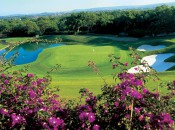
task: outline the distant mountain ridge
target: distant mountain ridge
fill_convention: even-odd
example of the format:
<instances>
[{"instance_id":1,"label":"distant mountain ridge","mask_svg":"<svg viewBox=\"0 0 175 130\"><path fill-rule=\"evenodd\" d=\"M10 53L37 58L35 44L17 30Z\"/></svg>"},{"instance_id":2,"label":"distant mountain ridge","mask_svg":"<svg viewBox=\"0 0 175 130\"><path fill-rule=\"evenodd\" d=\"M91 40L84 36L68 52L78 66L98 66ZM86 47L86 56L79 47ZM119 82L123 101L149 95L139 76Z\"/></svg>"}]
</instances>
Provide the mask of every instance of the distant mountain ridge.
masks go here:
<instances>
[{"instance_id":1,"label":"distant mountain ridge","mask_svg":"<svg viewBox=\"0 0 175 130\"><path fill-rule=\"evenodd\" d=\"M114 10L118 10L133 9L150 9L154 8L158 6L165 5L171 6L175 6L175 2L171 2L169 3L161 3L155 4L143 5L129 6L120 6L106 7L91 8L87 9L76 9L71 12L75 12L88 11L93 11L91 12L98 11L104 11L107 10L105 11L109 10L107 11L112 10L110 11Z\"/></svg>"},{"instance_id":2,"label":"distant mountain ridge","mask_svg":"<svg viewBox=\"0 0 175 130\"><path fill-rule=\"evenodd\" d=\"M175 2L171 2L169 3L160 3L156 4L144 5L128 6L121 6L105 7L90 8L86 9L76 9L71 11L55 12L47 12L43 13L29 14L17 14L5 16L0 16L0 19L7 18L13 18L28 17L34 17L49 16L57 16L70 13L79 12L90 12L105 11L121 10L137 9L152 9L158 6L165 5L171 6L175 6Z\"/></svg>"}]
</instances>

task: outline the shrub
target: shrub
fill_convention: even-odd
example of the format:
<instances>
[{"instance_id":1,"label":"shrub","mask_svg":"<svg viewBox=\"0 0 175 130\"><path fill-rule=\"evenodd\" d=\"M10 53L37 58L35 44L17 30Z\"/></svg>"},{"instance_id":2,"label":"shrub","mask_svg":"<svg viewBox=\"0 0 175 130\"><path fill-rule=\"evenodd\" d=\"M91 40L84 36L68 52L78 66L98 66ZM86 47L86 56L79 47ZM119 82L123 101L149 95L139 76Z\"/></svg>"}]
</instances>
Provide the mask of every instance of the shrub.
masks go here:
<instances>
[{"instance_id":1,"label":"shrub","mask_svg":"<svg viewBox=\"0 0 175 130\"><path fill-rule=\"evenodd\" d=\"M37 80L33 74L28 74L23 77L3 74L2 73L0 77L1 81L0 88L1 86L0 97L0 123L1 121L0 129L11 129L15 128L20 129L66 129L91 129L95 130L102 129L173 129L174 120L175 116L173 111L171 111L167 105L171 105L171 99L174 94L175 88L175 81L168 85L169 89L173 90L171 94L165 96L161 96L159 92L151 92L146 88L144 87L144 83L141 75L137 75L125 73L121 73L117 75L122 82L114 86L110 86L106 85L102 88L102 92L99 96L95 96L90 92L86 89L80 89L81 98L86 99L82 102L77 104L72 104L68 102L64 104L59 100L59 96L54 94L48 90L46 86L48 80L44 78ZM165 109L168 108L169 110Z\"/></svg>"},{"instance_id":2,"label":"shrub","mask_svg":"<svg viewBox=\"0 0 175 130\"><path fill-rule=\"evenodd\" d=\"M147 76L147 73L134 74L130 74L125 71L124 67L128 66L128 63L123 63L117 62L113 68L123 66L122 72L116 75L120 82L115 85L108 85L103 78L105 84L102 89L102 93L96 96L87 89L81 89L80 92L81 95L79 104L72 101L63 102L59 96L55 94L47 87L49 82L48 78L36 78L36 76L32 74L24 75L20 73L10 73L12 74L2 73L0 76L0 124L0 129L45 129L56 130L60 129L83 130L115 129L129 129L127 130L136 129L159 129L161 130L174 128L175 110L174 96L175 94L175 81L171 82L163 86L168 88L170 92L166 95L161 95L158 91L152 92L145 87L145 80ZM99 74L99 71L93 62L89 62L89 66L93 67L94 71ZM137 59L138 61L138 56L131 55Z\"/></svg>"},{"instance_id":3,"label":"shrub","mask_svg":"<svg viewBox=\"0 0 175 130\"><path fill-rule=\"evenodd\" d=\"M33 128L38 129L36 128L53 127L64 127L64 122L62 119L54 117L55 110L56 111L62 110L60 102L56 100L58 96L51 93L51 92L47 91L46 85L47 83L47 79L43 78L42 80L41 78L35 79L33 74L28 74L25 76L17 76L1 74L0 78L1 82L0 87L1 87L0 96L1 101L0 102L0 111L1 125L1 129L23 128ZM57 122L57 124L54 124L54 122ZM58 121L60 123L58 126Z\"/></svg>"}]
</instances>

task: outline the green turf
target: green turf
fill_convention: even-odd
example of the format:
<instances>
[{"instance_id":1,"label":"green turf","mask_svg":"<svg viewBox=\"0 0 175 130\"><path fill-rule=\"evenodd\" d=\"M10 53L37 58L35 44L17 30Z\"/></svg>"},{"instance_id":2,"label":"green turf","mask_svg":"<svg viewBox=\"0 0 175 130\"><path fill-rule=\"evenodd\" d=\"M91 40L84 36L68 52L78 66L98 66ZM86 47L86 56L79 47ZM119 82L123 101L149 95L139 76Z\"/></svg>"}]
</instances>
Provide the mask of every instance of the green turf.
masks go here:
<instances>
[{"instance_id":1,"label":"green turf","mask_svg":"<svg viewBox=\"0 0 175 130\"><path fill-rule=\"evenodd\" d=\"M111 74L115 73L119 71L118 69L114 70L112 69L112 65L109 61L108 54L114 54L117 56L121 56L123 62L128 61L126 62L131 62L131 58L129 56L129 52L128 48L131 46L135 48L143 44L158 45L162 44L167 46L167 48L156 51L146 52L137 52L142 56L159 53L174 53L175 47L175 37L171 36L171 37L140 39L136 41L133 40L132 42L126 40L122 42L120 38L118 41L116 36L107 35L94 35L96 36L90 35L54 35L50 36L44 36L39 38L51 40L57 38L62 38L62 42L67 45L47 49L42 52L39 56L36 61L29 64L30 65L29 72L36 74L39 76L44 76L48 70L56 64L60 64L62 65L61 69L57 70L52 73L53 80L51 86L60 88L60 95L65 98L70 98L77 97L79 89L84 87L88 88L94 92L95 94L99 93L101 88L104 84L104 83L100 76L95 74L90 67L87 66L89 60L94 61L99 69L101 74L108 84L115 83L113 79ZM161 79L166 81L174 79L175 75L175 68L173 68L168 72L159 73ZM153 83L155 82L150 81L148 85L152 90L157 84ZM16 40L14 41L25 40L22 38L18 38L14 39L12 38L7 39L11 41ZM171 57L168 61L175 62L175 58ZM24 65L21 65L14 68L15 69L23 68Z\"/></svg>"},{"instance_id":2,"label":"green turf","mask_svg":"<svg viewBox=\"0 0 175 130\"><path fill-rule=\"evenodd\" d=\"M24 42L24 41L32 39L34 37L13 37L11 38L3 38L0 40L6 40L6 42Z\"/></svg>"},{"instance_id":3,"label":"green turf","mask_svg":"<svg viewBox=\"0 0 175 130\"><path fill-rule=\"evenodd\" d=\"M7 46L8 45L0 44L0 49L6 48Z\"/></svg>"}]
</instances>

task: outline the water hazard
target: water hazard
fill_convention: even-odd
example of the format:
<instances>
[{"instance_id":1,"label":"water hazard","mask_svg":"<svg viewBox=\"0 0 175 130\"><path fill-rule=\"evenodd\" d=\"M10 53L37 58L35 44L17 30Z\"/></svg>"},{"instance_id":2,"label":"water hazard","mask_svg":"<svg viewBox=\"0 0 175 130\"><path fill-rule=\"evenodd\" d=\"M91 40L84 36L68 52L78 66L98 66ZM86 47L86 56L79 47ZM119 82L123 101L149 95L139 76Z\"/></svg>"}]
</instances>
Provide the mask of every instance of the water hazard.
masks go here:
<instances>
[{"instance_id":1,"label":"water hazard","mask_svg":"<svg viewBox=\"0 0 175 130\"><path fill-rule=\"evenodd\" d=\"M5 52L7 52L6 56L4 57L7 59L11 58L14 54L18 53L18 57L14 59L14 64L17 65L25 64L35 61L40 53L45 49L59 46L61 46L64 44L57 43L53 44L45 43L24 43L26 44L22 44L18 46L17 46L10 51L8 49L4 49L0 51L0 55L1 55Z\"/></svg>"}]
</instances>

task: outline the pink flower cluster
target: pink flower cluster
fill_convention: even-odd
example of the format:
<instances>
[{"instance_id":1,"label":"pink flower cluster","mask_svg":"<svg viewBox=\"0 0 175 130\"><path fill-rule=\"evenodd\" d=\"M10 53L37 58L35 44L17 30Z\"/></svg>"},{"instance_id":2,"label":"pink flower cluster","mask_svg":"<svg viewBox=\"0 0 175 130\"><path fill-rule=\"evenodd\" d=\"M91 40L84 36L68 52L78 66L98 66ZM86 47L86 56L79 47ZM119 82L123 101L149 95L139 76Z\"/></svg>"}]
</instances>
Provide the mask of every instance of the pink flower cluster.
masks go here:
<instances>
[{"instance_id":1,"label":"pink flower cluster","mask_svg":"<svg viewBox=\"0 0 175 130\"><path fill-rule=\"evenodd\" d=\"M2 125L0 125L0 129L38 129L59 130L74 129L79 130L83 129L89 130L112 129L146 129L144 130L153 129L158 129L162 130L167 129L173 129L174 121L175 117L174 113L174 109L175 105L172 103L173 99L173 93L163 96L156 92L150 92L144 85L146 84L142 81L146 76L139 74L135 75L126 73L119 73L118 76L121 82L113 86L105 84L102 89L102 93L98 95L94 95L87 89L81 89L80 92L81 95L79 104L72 101L67 102L61 101L60 97L47 89L48 81L46 78L42 78L36 79L34 74L28 74L24 76L15 76L3 74L0 75L1 82L0 83L0 121ZM174 91L175 89L175 81L168 84L168 89Z\"/></svg>"}]
</instances>

